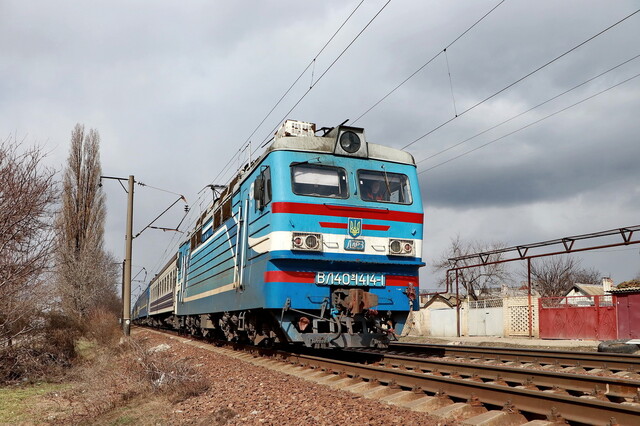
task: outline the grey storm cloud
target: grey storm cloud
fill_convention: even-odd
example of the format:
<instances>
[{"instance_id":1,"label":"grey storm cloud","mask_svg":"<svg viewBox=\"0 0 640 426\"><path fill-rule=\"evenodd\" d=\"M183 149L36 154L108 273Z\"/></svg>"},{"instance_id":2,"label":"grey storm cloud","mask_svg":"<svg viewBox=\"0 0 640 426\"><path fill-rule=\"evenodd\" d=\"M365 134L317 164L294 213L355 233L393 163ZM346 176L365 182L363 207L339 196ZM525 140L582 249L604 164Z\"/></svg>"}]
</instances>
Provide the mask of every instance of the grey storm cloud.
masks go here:
<instances>
[{"instance_id":1,"label":"grey storm cloud","mask_svg":"<svg viewBox=\"0 0 640 426\"><path fill-rule=\"evenodd\" d=\"M387 2L365 1L270 116L251 134L268 112L360 2L328 1L229 2L111 1L24 2L11 0L0 2L0 134L46 145L52 165L61 169L66 158L70 133L77 121L101 132L102 164L104 174L127 177L130 173L146 184L186 195L192 210L184 224L192 223L211 195L201 189L210 183L224 184L248 156L248 150L238 152L249 139L254 157L284 117L313 122L330 127L361 115L435 55L440 55L354 124L365 128L368 140L400 148L636 10L637 2L570 1L504 2L442 54L443 49L494 6L496 2L391 2L359 37L359 33ZM505 231L496 224L496 209L508 214L521 243L560 236L555 232L594 231L611 224L628 225L637 216L640 175L637 112L640 108L640 78L535 126L431 170L427 169L640 72L639 59L532 113L418 165L427 215L425 254L432 258L457 233L482 241ZM543 101L635 55L640 34L639 13L407 148L420 161ZM184 235L147 231L134 242L134 264L149 270L162 265ZM108 197L107 246L117 257L122 253L125 203L124 191L114 183L104 185ZM174 200L173 194L142 187L136 189L135 227L138 231ZM548 218L546 210L561 212L578 208L584 215ZM161 220L177 225L184 214L180 206ZM545 212L530 208L535 203L547 206ZM606 219L599 203L607 201ZM516 221L515 210L528 212ZM629 276L634 267L620 267ZM472 227L469 217L483 226Z\"/></svg>"}]
</instances>

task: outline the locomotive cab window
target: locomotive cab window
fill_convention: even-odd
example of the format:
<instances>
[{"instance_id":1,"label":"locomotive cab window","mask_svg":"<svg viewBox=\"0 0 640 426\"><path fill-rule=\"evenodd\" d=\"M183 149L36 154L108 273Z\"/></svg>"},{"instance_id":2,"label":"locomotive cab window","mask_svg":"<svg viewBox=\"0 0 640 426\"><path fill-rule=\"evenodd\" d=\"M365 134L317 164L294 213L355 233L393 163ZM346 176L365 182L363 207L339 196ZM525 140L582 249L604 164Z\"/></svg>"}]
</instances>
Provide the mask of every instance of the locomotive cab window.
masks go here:
<instances>
[{"instance_id":1,"label":"locomotive cab window","mask_svg":"<svg viewBox=\"0 0 640 426\"><path fill-rule=\"evenodd\" d=\"M291 165L292 189L295 194L300 195L321 197L340 198L344 199L348 197L348 191L346 173L344 169L336 167L305 164L295 164Z\"/></svg>"},{"instance_id":2,"label":"locomotive cab window","mask_svg":"<svg viewBox=\"0 0 640 426\"><path fill-rule=\"evenodd\" d=\"M408 179L406 175L402 174L382 171L364 170L358 170L358 180L361 199L365 201L383 202L401 204L411 204L412 202Z\"/></svg>"},{"instance_id":3,"label":"locomotive cab window","mask_svg":"<svg viewBox=\"0 0 640 426\"><path fill-rule=\"evenodd\" d=\"M255 206L256 210L263 210L265 206L271 202L272 198L272 193L271 180L270 169L267 165L261 172L254 183L254 192L253 196L255 201Z\"/></svg>"}]
</instances>

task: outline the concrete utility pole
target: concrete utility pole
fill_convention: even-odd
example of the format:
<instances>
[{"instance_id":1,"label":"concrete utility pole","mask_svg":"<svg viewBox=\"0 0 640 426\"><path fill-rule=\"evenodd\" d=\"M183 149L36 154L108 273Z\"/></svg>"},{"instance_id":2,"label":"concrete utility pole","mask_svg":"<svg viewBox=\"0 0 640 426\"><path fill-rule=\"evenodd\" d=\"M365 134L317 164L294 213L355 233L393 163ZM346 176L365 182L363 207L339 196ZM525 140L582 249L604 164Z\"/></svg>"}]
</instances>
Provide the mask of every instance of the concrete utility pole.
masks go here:
<instances>
[{"instance_id":1,"label":"concrete utility pole","mask_svg":"<svg viewBox=\"0 0 640 426\"><path fill-rule=\"evenodd\" d=\"M148 228L160 229L164 231L177 231L182 221L180 223L176 229L172 228L156 227L150 226L157 220L181 199L186 202L186 198L182 195L178 194L179 198L149 224L140 231L137 235L133 236L133 220L134 184L137 183L142 186L147 186L140 182L136 182L132 174L128 178L128 190L126 190L128 195L127 216L125 235L125 258L123 263L122 284L122 301L123 305L122 316L122 325L124 336L130 336L131 313L132 253L132 241ZM100 176L100 179L110 179L119 181L123 188L122 181L127 180L123 178L108 176ZM188 209L185 205L185 217ZM159 188L153 188L168 192L170 192Z\"/></svg>"},{"instance_id":2,"label":"concrete utility pole","mask_svg":"<svg viewBox=\"0 0 640 426\"><path fill-rule=\"evenodd\" d=\"M131 258L132 258L133 222L134 182L135 184L134 176L130 175L128 179L128 195L127 218L125 240L125 255L124 268L123 291L123 331L125 336L130 336L131 297L131 275L132 265Z\"/></svg>"}]
</instances>

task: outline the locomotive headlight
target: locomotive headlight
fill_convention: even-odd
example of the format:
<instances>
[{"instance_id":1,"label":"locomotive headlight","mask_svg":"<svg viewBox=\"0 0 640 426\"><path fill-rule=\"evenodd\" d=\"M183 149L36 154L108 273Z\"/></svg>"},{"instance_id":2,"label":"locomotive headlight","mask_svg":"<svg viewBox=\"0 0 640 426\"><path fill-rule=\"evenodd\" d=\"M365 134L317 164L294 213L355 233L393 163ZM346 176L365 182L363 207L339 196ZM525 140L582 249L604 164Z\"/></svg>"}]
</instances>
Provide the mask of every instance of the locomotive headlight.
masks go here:
<instances>
[{"instance_id":1,"label":"locomotive headlight","mask_svg":"<svg viewBox=\"0 0 640 426\"><path fill-rule=\"evenodd\" d=\"M351 131L345 131L340 137L339 142L342 149L346 152L351 154L356 152L360 149L361 143L359 136L355 133Z\"/></svg>"},{"instance_id":2,"label":"locomotive headlight","mask_svg":"<svg viewBox=\"0 0 640 426\"><path fill-rule=\"evenodd\" d=\"M389 254L393 255L408 256L412 256L414 252L414 241L410 240L406 240L392 239L389 243Z\"/></svg>"},{"instance_id":3,"label":"locomotive headlight","mask_svg":"<svg viewBox=\"0 0 640 426\"><path fill-rule=\"evenodd\" d=\"M322 251L322 234L310 233L294 232L292 236L292 250L317 251Z\"/></svg>"},{"instance_id":4,"label":"locomotive headlight","mask_svg":"<svg viewBox=\"0 0 640 426\"><path fill-rule=\"evenodd\" d=\"M314 235L308 235L305 239L305 244L308 249L313 249L317 248L318 244L318 238Z\"/></svg>"}]
</instances>

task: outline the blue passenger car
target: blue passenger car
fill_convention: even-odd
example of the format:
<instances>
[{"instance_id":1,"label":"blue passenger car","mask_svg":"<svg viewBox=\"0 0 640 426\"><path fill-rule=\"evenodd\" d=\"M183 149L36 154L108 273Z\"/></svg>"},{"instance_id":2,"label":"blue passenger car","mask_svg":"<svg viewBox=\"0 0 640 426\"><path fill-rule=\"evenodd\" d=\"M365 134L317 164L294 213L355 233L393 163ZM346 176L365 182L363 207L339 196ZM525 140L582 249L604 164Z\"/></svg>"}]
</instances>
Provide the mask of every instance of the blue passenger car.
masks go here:
<instances>
[{"instance_id":1,"label":"blue passenger car","mask_svg":"<svg viewBox=\"0 0 640 426\"><path fill-rule=\"evenodd\" d=\"M415 306L419 283L418 270L424 264L421 259L423 224L423 213L414 158L406 152L367 142L363 128L341 126L316 132L314 124L287 120L264 154L236 176L210 208L200 217L194 230L178 251L174 311L169 321L185 331L206 335L213 334L232 340L244 340L259 344L276 341L302 344L312 347L355 347L386 346L395 333L400 333L410 310Z\"/></svg>"},{"instance_id":2,"label":"blue passenger car","mask_svg":"<svg viewBox=\"0 0 640 426\"><path fill-rule=\"evenodd\" d=\"M146 321L149 315L149 287L147 287L140 295L133 306L131 318L137 323L141 323Z\"/></svg>"}]
</instances>

